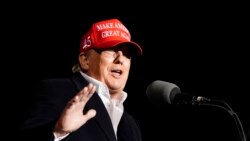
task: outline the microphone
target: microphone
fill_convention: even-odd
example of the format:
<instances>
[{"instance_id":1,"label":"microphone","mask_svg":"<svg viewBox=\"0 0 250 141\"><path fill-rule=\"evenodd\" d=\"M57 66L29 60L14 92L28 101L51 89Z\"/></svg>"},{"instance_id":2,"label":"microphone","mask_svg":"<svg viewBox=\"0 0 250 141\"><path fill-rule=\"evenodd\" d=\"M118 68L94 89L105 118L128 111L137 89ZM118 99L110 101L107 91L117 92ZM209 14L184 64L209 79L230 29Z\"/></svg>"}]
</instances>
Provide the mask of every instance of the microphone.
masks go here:
<instances>
[{"instance_id":1,"label":"microphone","mask_svg":"<svg viewBox=\"0 0 250 141\"><path fill-rule=\"evenodd\" d=\"M146 90L146 93L148 97L151 102L157 105L162 105L169 104L178 105L183 104L200 105L204 105L217 107L227 111L234 119L241 139L243 141L247 141L243 126L238 116L229 105L225 102L220 100L216 100L210 99L200 96L194 96L184 93L181 92L180 88L176 85L172 83L159 80L156 80L149 85Z\"/></svg>"},{"instance_id":2,"label":"microphone","mask_svg":"<svg viewBox=\"0 0 250 141\"><path fill-rule=\"evenodd\" d=\"M200 96L194 96L184 93L182 93L180 89L177 85L172 83L159 80L156 80L149 85L146 90L146 93L150 101L155 104L158 105L172 104L174 105L189 104L193 105L200 104L210 101L210 99Z\"/></svg>"}]
</instances>

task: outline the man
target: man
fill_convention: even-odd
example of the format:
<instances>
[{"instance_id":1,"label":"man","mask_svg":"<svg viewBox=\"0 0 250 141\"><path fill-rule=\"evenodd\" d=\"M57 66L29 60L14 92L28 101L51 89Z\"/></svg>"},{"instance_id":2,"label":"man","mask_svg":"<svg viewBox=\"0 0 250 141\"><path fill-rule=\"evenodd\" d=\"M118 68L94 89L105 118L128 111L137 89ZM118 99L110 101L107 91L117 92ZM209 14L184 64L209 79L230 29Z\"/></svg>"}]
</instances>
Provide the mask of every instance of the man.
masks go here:
<instances>
[{"instance_id":1,"label":"man","mask_svg":"<svg viewBox=\"0 0 250 141\"><path fill-rule=\"evenodd\" d=\"M129 74L132 56L142 54L142 49L138 44L132 41L129 31L119 19L110 19L94 23L83 37L80 44L79 62L73 68L73 77L68 79L52 79L42 81L38 91L38 101L34 111L24 124L24 128L20 134L26 141L28 140L59 141L57 140L74 141L141 141L141 135L139 127L133 117L124 111L123 103L127 97L127 93L123 91L127 81Z\"/></svg>"}]
</instances>

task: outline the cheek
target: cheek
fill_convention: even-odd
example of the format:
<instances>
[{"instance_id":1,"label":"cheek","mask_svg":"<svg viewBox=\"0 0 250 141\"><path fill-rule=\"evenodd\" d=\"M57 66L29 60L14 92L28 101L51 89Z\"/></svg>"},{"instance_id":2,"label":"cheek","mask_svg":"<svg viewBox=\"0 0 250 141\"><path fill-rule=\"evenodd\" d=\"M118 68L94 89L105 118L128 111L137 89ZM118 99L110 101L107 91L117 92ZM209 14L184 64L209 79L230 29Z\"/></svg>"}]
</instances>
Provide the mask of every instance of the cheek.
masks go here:
<instances>
[{"instance_id":1,"label":"cheek","mask_svg":"<svg viewBox=\"0 0 250 141\"><path fill-rule=\"evenodd\" d=\"M108 67L110 63L106 62L108 61L100 60L95 60L95 62L94 60L92 64L90 64L91 69L90 67L90 69L94 74L100 76L106 73L107 73Z\"/></svg>"},{"instance_id":2,"label":"cheek","mask_svg":"<svg viewBox=\"0 0 250 141\"><path fill-rule=\"evenodd\" d=\"M129 60L124 61L124 64L123 64L126 68L130 69L131 63L131 61Z\"/></svg>"}]
</instances>

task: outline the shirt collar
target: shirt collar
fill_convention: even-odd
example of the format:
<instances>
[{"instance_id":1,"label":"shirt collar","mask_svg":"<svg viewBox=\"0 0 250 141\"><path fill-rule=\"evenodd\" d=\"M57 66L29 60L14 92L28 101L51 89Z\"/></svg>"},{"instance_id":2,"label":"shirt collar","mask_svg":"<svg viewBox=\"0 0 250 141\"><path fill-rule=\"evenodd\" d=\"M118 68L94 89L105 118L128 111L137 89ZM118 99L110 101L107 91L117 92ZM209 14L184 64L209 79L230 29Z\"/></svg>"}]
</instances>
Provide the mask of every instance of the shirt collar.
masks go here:
<instances>
[{"instance_id":1,"label":"shirt collar","mask_svg":"<svg viewBox=\"0 0 250 141\"><path fill-rule=\"evenodd\" d=\"M91 77L81 71L80 70L81 75L89 82L94 84L96 87L96 92L97 92L99 96L103 97L103 96L108 99L111 100L111 99L108 87L102 82ZM119 103L123 103L126 99L128 95L127 94L125 91L122 91L121 96L121 101L120 99Z\"/></svg>"}]
</instances>

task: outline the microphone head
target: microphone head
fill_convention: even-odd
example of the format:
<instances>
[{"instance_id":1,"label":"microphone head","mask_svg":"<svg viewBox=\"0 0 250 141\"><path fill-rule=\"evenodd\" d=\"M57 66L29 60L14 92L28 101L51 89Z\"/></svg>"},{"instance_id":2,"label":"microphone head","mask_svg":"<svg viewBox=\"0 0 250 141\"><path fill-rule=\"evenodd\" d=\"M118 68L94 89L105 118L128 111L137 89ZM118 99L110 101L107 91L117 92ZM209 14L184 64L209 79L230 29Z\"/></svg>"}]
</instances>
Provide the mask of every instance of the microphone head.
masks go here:
<instances>
[{"instance_id":1,"label":"microphone head","mask_svg":"<svg viewBox=\"0 0 250 141\"><path fill-rule=\"evenodd\" d=\"M159 80L157 80L153 82L147 87L146 92L147 96L152 103L159 105L163 105L167 103L170 104L172 104L174 100L176 94L180 94L181 93L180 88L176 85L172 83Z\"/></svg>"}]
</instances>

